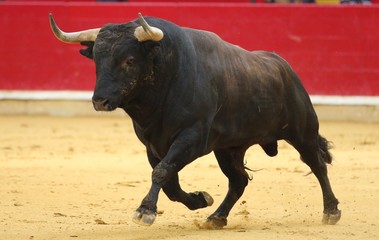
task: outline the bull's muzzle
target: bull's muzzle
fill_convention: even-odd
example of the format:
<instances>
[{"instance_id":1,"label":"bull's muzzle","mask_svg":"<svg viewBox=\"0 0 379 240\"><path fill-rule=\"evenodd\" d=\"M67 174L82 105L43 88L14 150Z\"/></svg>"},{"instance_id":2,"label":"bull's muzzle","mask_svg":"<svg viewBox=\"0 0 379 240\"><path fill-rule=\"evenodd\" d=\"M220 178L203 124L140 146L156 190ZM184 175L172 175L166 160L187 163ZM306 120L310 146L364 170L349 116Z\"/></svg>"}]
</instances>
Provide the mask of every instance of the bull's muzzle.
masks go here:
<instances>
[{"instance_id":1,"label":"bull's muzzle","mask_svg":"<svg viewBox=\"0 0 379 240\"><path fill-rule=\"evenodd\" d=\"M94 99L92 99L93 106L96 111L111 111L115 109L111 106L111 105L109 101L110 100L104 99L100 100Z\"/></svg>"}]
</instances>

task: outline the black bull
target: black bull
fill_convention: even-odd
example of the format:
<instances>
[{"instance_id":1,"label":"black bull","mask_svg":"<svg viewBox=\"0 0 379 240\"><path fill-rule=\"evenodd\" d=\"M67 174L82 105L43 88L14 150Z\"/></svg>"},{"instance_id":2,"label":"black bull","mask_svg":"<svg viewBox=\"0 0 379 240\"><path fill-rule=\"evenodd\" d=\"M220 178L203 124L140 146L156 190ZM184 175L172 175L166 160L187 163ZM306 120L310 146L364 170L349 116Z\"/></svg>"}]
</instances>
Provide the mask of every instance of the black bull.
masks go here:
<instances>
[{"instance_id":1,"label":"black bull","mask_svg":"<svg viewBox=\"0 0 379 240\"><path fill-rule=\"evenodd\" d=\"M183 191L179 184L178 172L188 164L200 157L213 151L220 167L229 180L229 187L226 197L216 211L207 218L207 224L215 228L221 228L227 224L227 217L233 206L243 193L249 178L244 166L244 156L247 148L258 143L269 156L275 156L277 152L277 140L287 140L300 154L301 158L310 168L319 181L322 191L324 204L323 223L334 224L340 219L341 214L337 207L338 201L333 193L328 179L326 163L331 163L332 159L326 139L319 135L319 123L309 97L298 77L287 62L275 53L260 51L250 52L222 40L214 33L181 27L165 20L154 18L147 18L147 23L141 15L138 20L122 24L109 24L100 29L94 29L68 34L60 31L51 16L52 31L63 41L81 43L89 48L80 50L82 54L95 60L97 78L93 98L93 102L95 110L110 111L120 107L131 116L137 137L145 145L149 162L153 168L151 188L136 211L133 220L139 224L151 225L156 218L158 195L162 188L170 200L180 202L192 210L209 206L214 202L208 193L201 191L190 193ZM89 30L89 37L85 37Z\"/></svg>"}]
</instances>

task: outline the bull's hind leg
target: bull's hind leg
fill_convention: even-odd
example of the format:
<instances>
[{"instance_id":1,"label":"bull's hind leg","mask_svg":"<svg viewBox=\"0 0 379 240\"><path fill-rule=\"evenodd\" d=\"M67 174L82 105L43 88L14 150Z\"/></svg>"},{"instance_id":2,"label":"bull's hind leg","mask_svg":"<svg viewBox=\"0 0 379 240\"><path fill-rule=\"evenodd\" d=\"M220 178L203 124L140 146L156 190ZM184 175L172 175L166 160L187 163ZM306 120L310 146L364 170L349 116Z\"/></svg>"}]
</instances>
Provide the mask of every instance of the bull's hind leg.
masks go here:
<instances>
[{"instance_id":1,"label":"bull's hind leg","mask_svg":"<svg viewBox=\"0 0 379 240\"><path fill-rule=\"evenodd\" d=\"M225 198L221 204L218 208L212 215L207 218L206 227L214 228L218 229L224 227L227 223L227 218L231 209L243 193L245 188L248 183L249 176L246 172L244 167L243 160L245 153L245 149L239 148L235 148L231 149L223 149L215 150L214 152L220 167L223 173L228 177L229 183L229 187L228 192Z\"/></svg>"},{"instance_id":2,"label":"bull's hind leg","mask_svg":"<svg viewBox=\"0 0 379 240\"><path fill-rule=\"evenodd\" d=\"M339 220L341 216L341 211L337 207L338 203L339 203L332 190L327 173L327 168L326 163L331 163L331 156L328 149L328 142L324 138L317 134L317 136L312 138L306 138L304 142L300 143L292 143L301 155L301 159L309 166L314 174L317 178L320 184L322 190L324 207L324 213L322 221L325 224L336 224Z\"/></svg>"}]
</instances>

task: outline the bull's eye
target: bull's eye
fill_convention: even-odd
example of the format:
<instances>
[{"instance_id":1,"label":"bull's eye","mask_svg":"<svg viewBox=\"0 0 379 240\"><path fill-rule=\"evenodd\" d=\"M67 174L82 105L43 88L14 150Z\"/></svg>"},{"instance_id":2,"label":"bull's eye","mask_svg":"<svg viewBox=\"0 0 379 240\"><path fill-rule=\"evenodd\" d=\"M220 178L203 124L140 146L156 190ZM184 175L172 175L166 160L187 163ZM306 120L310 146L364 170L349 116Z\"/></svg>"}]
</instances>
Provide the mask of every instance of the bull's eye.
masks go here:
<instances>
[{"instance_id":1,"label":"bull's eye","mask_svg":"<svg viewBox=\"0 0 379 240\"><path fill-rule=\"evenodd\" d=\"M126 69L133 66L135 62L135 61L134 57L130 56L126 58L122 63L122 66L125 70Z\"/></svg>"}]
</instances>

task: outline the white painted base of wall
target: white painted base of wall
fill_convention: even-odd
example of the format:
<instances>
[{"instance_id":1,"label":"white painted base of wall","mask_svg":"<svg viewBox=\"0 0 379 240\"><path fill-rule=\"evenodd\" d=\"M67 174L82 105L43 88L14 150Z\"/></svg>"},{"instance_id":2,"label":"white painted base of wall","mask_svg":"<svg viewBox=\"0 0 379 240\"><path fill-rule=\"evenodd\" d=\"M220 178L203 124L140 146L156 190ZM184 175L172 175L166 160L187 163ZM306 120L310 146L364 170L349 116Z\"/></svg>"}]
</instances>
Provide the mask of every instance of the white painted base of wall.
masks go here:
<instances>
[{"instance_id":1,"label":"white painted base of wall","mask_svg":"<svg viewBox=\"0 0 379 240\"><path fill-rule=\"evenodd\" d=\"M0 92L0 100L68 100L72 101L85 100L83 101L91 100L93 92L91 91L11 91L3 90L1 91Z\"/></svg>"}]
</instances>

